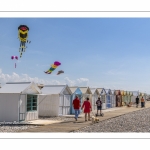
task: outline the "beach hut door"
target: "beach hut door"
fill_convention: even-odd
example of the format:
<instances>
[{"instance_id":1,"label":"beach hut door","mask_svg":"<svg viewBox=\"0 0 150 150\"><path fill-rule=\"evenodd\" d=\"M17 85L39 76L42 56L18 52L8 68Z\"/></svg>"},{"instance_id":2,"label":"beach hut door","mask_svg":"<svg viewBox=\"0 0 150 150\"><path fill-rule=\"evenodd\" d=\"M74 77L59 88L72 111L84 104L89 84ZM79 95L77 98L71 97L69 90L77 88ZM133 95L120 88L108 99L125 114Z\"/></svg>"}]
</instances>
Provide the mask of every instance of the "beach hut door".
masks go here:
<instances>
[{"instance_id":1,"label":"beach hut door","mask_svg":"<svg viewBox=\"0 0 150 150\"><path fill-rule=\"evenodd\" d=\"M92 109L95 110L97 109L96 100L97 102L98 97L95 93L93 96L92 94Z\"/></svg>"},{"instance_id":2,"label":"beach hut door","mask_svg":"<svg viewBox=\"0 0 150 150\"><path fill-rule=\"evenodd\" d=\"M59 115L66 115L70 114L70 100L71 96L69 95L61 95L60 97L59 110Z\"/></svg>"},{"instance_id":3,"label":"beach hut door","mask_svg":"<svg viewBox=\"0 0 150 150\"><path fill-rule=\"evenodd\" d=\"M19 123L21 121L25 121L26 107L26 94L20 94L19 107Z\"/></svg>"},{"instance_id":4,"label":"beach hut door","mask_svg":"<svg viewBox=\"0 0 150 150\"><path fill-rule=\"evenodd\" d=\"M69 115L70 113L70 100L71 96L69 95L64 95L64 102L63 111L63 115Z\"/></svg>"}]
</instances>

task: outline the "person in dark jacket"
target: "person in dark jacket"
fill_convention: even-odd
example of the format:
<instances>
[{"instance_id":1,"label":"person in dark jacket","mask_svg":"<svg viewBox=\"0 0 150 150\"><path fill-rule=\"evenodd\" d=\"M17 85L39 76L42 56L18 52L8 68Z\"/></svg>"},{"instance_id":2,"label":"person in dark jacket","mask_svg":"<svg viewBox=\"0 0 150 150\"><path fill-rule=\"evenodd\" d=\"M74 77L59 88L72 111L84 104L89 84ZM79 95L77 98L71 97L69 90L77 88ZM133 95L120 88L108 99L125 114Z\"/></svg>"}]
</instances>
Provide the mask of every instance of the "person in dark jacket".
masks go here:
<instances>
[{"instance_id":1,"label":"person in dark jacket","mask_svg":"<svg viewBox=\"0 0 150 150\"><path fill-rule=\"evenodd\" d=\"M100 100L100 96L96 102L97 108L97 116L98 114L98 110L100 110L100 116L102 112L101 113L102 107L102 101Z\"/></svg>"},{"instance_id":2,"label":"person in dark jacket","mask_svg":"<svg viewBox=\"0 0 150 150\"><path fill-rule=\"evenodd\" d=\"M137 95L136 102L136 106L138 109L139 99Z\"/></svg>"}]
</instances>

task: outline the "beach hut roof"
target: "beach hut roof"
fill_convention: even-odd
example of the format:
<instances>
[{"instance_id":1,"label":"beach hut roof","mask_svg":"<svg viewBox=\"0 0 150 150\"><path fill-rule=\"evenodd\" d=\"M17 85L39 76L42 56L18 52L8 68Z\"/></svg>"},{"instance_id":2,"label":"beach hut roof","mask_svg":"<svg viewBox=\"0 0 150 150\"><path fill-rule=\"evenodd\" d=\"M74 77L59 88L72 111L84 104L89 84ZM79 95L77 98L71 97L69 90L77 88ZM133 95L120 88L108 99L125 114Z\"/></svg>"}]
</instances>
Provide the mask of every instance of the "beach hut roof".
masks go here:
<instances>
[{"instance_id":1,"label":"beach hut roof","mask_svg":"<svg viewBox=\"0 0 150 150\"><path fill-rule=\"evenodd\" d=\"M96 91L97 95L99 95L99 90L98 92L97 88L90 88L90 89L93 95Z\"/></svg>"},{"instance_id":2,"label":"beach hut roof","mask_svg":"<svg viewBox=\"0 0 150 150\"><path fill-rule=\"evenodd\" d=\"M69 86L70 89L73 94L77 89L79 87L75 86L71 87Z\"/></svg>"},{"instance_id":3,"label":"beach hut roof","mask_svg":"<svg viewBox=\"0 0 150 150\"><path fill-rule=\"evenodd\" d=\"M33 82L8 82L0 89L0 93L27 93L25 92L30 93L41 93L41 91L37 85Z\"/></svg>"},{"instance_id":4,"label":"beach hut roof","mask_svg":"<svg viewBox=\"0 0 150 150\"><path fill-rule=\"evenodd\" d=\"M44 86L44 84L38 84L37 82L37 85L41 90Z\"/></svg>"},{"instance_id":5,"label":"beach hut roof","mask_svg":"<svg viewBox=\"0 0 150 150\"><path fill-rule=\"evenodd\" d=\"M105 89L106 94L111 94L111 90L109 89Z\"/></svg>"},{"instance_id":6,"label":"beach hut roof","mask_svg":"<svg viewBox=\"0 0 150 150\"><path fill-rule=\"evenodd\" d=\"M119 90L115 90L115 95L120 95L121 93L121 91ZM124 90L124 92L125 92L125 91Z\"/></svg>"},{"instance_id":7,"label":"beach hut roof","mask_svg":"<svg viewBox=\"0 0 150 150\"><path fill-rule=\"evenodd\" d=\"M104 88L97 88L97 89L101 95L103 93L104 94L105 93L106 95L106 92Z\"/></svg>"},{"instance_id":8,"label":"beach hut roof","mask_svg":"<svg viewBox=\"0 0 150 150\"><path fill-rule=\"evenodd\" d=\"M79 87L79 88L83 94L92 94L92 93L89 87Z\"/></svg>"},{"instance_id":9,"label":"beach hut roof","mask_svg":"<svg viewBox=\"0 0 150 150\"><path fill-rule=\"evenodd\" d=\"M68 94L72 94L72 93L69 87L67 86L69 85L46 85L41 89L43 94L62 94L65 89L68 89L66 90L70 93Z\"/></svg>"},{"instance_id":10,"label":"beach hut roof","mask_svg":"<svg viewBox=\"0 0 150 150\"><path fill-rule=\"evenodd\" d=\"M115 90L111 90L111 94L115 94Z\"/></svg>"}]
</instances>

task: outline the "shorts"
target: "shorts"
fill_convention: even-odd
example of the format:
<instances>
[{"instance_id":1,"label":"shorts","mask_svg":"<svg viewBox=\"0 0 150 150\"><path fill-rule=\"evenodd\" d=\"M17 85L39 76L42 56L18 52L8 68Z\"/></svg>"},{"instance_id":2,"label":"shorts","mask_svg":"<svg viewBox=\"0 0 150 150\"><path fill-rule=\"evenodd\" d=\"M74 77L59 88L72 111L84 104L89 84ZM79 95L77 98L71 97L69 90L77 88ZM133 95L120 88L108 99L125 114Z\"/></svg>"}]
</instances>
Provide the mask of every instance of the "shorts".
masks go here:
<instances>
[{"instance_id":1,"label":"shorts","mask_svg":"<svg viewBox=\"0 0 150 150\"><path fill-rule=\"evenodd\" d=\"M102 106L97 106L97 110L102 110Z\"/></svg>"}]
</instances>

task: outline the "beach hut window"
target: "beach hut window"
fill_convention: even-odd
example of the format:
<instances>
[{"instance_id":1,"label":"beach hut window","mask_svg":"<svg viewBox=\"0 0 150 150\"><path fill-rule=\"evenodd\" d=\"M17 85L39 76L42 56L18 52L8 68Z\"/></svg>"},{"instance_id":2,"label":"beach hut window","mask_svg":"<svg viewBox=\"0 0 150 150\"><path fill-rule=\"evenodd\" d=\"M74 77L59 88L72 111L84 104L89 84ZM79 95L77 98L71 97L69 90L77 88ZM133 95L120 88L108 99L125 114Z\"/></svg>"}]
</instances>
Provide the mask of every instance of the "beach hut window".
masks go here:
<instances>
[{"instance_id":1,"label":"beach hut window","mask_svg":"<svg viewBox=\"0 0 150 150\"><path fill-rule=\"evenodd\" d=\"M36 111L37 109L37 95L27 95L27 111Z\"/></svg>"}]
</instances>

